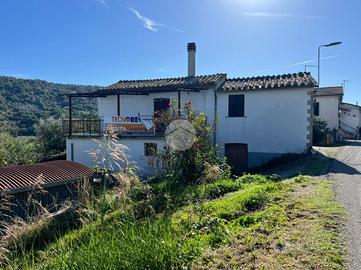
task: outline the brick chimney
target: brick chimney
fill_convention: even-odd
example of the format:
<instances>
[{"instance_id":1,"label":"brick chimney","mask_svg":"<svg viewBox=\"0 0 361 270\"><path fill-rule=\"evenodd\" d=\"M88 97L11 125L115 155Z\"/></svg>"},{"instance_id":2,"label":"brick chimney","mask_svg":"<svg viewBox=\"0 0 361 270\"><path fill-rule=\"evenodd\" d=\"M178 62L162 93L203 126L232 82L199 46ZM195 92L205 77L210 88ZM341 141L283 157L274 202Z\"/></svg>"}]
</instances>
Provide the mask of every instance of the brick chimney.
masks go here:
<instances>
[{"instance_id":1,"label":"brick chimney","mask_svg":"<svg viewBox=\"0 0 361 270\"><path fill-rule=\"evenodd\" d=\"M193 42L187 44L188 58L188 76L190 77L194 77L195 75L195 60L196 48L196 44Z\"/></svg>"}]
</instances>

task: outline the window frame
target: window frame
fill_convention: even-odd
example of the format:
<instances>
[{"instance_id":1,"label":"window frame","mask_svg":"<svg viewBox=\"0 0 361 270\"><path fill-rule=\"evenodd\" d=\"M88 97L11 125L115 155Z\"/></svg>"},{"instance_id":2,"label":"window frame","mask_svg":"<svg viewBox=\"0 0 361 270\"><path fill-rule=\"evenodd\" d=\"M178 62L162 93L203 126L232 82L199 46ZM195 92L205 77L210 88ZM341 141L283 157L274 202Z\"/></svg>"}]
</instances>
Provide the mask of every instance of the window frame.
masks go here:
<instances>
[{"instance_id":1,"label":"window frame","mask_svg":"<svg viewBox=\"0 0 361 270\"><path fill-rule=\"evenodd\" d=\"M158 151L158 147L156 142L145 142L144 145L144 156L147 157L153 157L157 155ZM153 146L153 151L155 152L151 153L150 154L150 150L147 148Z\"/></svg>"},{"instance_id":2,"label":"window frame","mask_svg":"<svg viewBox=\"0 0 361 270\"><path fill-rule=\"evenodd\" d=\"M231 118L244 118L245 116L245 95L243 94L236 94L232 95L228 95L228 117ZM242 109L238 112L239 111L235 109L234 108L232 112L231 110L231 99L237 97L241 97L241 101L242 103L240 104ZM233 103L236 103L236 99L235 101ZM232 104L233 105L235 104Z\"/></svg>"},{"instance_id":3,"label":"window frame","mask_svg":"<svg viewBox=\"0 0 361 270\"><path fill-rule=\"evenodd\" d=\"M313 115L315 116L319 116L320 114L320 106L319 102L315 101L313 105ZM317 114L316 112L317 110Z\"/></svg>"},{"instance_id":4,"label":"window frame","mask_svg":"<svg viewBox=\"0 0 361 270\"><path fill-rule=\"evenodd\" d=\"M153 101L153 106L154 114L156 114L160 112L169 110L170 108L170 98L154 98ZM158 110L156 110L156 102L158 101L164 101L162 102L167 101L168 103L168 104L167 108L163 109L165 108Z\"/></svg>"}]
</instances>

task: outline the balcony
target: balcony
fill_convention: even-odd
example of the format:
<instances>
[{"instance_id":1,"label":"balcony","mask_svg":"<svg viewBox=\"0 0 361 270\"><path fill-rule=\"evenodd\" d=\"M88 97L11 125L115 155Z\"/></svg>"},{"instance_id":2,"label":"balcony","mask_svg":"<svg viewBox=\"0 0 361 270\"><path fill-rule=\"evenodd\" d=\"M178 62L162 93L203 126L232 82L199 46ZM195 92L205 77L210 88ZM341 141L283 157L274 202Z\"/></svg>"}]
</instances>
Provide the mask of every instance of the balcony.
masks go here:
<instances>
[{"instance_id":1,"label":"balcony","mask_svg":"<svg viewBox=\"0 0 361 270\"><path fill-rule=\"evenodd\" d=\"M74 118L70 120L68 119L64 119L63 122L63 132L65 136L70 137L74 136L75 137L98 137L103 135L104 133L104 121L101 119L74 119Z\"/></svg>"},{"instance_id":2,"label":"balcony","mask_svg":"<svg viewBox=\"0 0 361 270\"><path fill-rule=\"evenodd\" d=\"M107 117L96 119L63 119L63 131L65 136L70 137L98 137L103 136L105 132L109 132L116 134L120 137L135 137L139 136L143 137L156 136L163 136L165 131L166 126L161 124L155 124L154 117L152 116L144 116L126 117L117 116L113 117Z\"/></svg>"}]
</instances>

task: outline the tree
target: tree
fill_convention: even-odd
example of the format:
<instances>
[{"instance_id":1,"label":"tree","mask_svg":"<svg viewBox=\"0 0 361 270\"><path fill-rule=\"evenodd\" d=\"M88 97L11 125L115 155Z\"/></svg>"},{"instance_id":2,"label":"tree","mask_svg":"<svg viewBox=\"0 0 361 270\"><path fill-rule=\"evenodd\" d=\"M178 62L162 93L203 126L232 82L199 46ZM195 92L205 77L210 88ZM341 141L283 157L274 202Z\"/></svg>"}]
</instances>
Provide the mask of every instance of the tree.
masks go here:
<instances>
[{"instance_id":1,"label":"tree","mask_svg":"<svg viewBox=\"0 0 361 270\"><path fill-rule=\"evenodd\" d=\"M313 144L321 144L325 142L326 140L327 134L329 131L327 123L327 121L325 121L317 117L316 116L313 120Z\"/></svg>"},{"instance_id":2,"label":"tree","mask_svg":"<svg viewBox=\"0 0 361 270\"><path fill-rule=\"evenodd\" d=\"M25 164L29 164L38 162L39 158L38 151L38 146L36 140L32 138L26 137L14 137L6 133L0 133L0 167L3 166L18 165Z\"/></svg>"},{"instance_id":3,"label":"tree","mask_svg":"<svg viewBox=\"0 0 361 270\"><path fill-rule=\"evenodd\" d=\"M60 119L56 119L52 117L45 119L41 119L39 123L36 127L37 140L38 140L42 152L44 157L47 157L51 155L59 154L65 150L65 138L63 133L62 124Z\"/></svg>"},{"instance_id":4,"label":"tree","mask_svg":"<svg viewBox=\"0 0 361 270\"><path fill-rule=\"evenodd\" d=\"M189 123L193 126L196 135L194 143L190 148L183 151L179 151L172 149L166 145L164 151L159 154L160 163L158 162L163 170L161 174L166 175L177 181L191 183L212 181L221 177L229 177L230 172L230 168L225 161L219 157L217 149L213 146L212 141L213 128L207 124L207 119L205 115L201 113L196 113L192 108L192 104L189 102L183 106L183 110ZM179 110L172 105L168 111L162 112L162 115L156 120L164 123L167 125L173 121L179 119Z\"/></svg>"}]
</instances>

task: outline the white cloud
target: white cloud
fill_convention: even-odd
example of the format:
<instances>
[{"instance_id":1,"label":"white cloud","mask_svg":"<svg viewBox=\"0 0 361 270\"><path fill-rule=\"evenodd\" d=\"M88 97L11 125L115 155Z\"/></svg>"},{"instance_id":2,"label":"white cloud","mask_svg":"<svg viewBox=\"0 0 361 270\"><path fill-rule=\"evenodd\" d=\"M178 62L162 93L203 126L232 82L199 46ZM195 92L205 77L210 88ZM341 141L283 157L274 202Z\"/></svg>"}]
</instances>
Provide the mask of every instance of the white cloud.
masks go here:
<instances>
[{"instance_id":1,"label":"white cloud","mask_svg":"<svg viewBox=\"0 0 361 270\"><path fill-rule=\"evenodd\" d=\"M314 63L317 61L313 59L309 59L311 60L307 60L291 64L290 66L289 64L289 67L293 67L303 65ZM323 57L319 58L322 60L325 60L335 58L338 56L336 55L331 55Z\"/></svg>"},{"instance_id":2,"label":"white cloud","mask_svg":"<svg viewBox=\"0 0 361 270\"><path fill-rule=\"evenodd\" d=\"M296 66L309 64L314 62L316 60L307 60L299 62L289 65L291 67L295 67Z\"/></svg>"},{"instance_id":3,"label":"white cloud","mask_svg":"<svg viewBox=\"0 0 361 270\"><path fill-rule=\"evenodd\" d=\"M137 10L130 8L130 11L134 13L137 18L141 21L142 21L144 28L148 29L149 30L154 32L158 32L159 31L159 27L163 25L158 23L157 23L153 20L144 16L137 11Z\"/></svg>"},{"instance_id":4,"label":"white cloud","mask_svg":"<svg viewBox=\"0 0 361 270\"><path fill-rule=\"evenodd\" d=\"M95 2L104 7L108 7L108 4L106 0L92 0Z\"/></svg>"},{"instance_id":5,"label":"white cloud","mask_svg":"<svg viewBox=\"0 0 361 270\"><path fill-rule=\"evenodd\" d=\"M153 32L157 32L163 27L175 32L183 33L186 32L182 30L174 27L159 23L155 22L154 20L144 16L138 11L134 9L130 8L128 9L143 23L143 27Z\"/></svg>"},{"instance_id":6,"label":"white cloud","mask_svg":"<svg viewBox=\"0 0 361 270\"><path fill-rule=\"evenodd\" d=\"M276 13L258 12L243 12L245 13L241 13L245 16L257 17L270 18L289 18L308 19L319 19L323 18L321 16L307 15L301 15L286 13Z\"/></svg>"}]
</instances>

